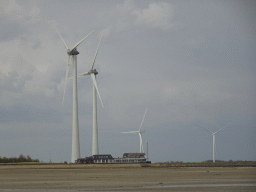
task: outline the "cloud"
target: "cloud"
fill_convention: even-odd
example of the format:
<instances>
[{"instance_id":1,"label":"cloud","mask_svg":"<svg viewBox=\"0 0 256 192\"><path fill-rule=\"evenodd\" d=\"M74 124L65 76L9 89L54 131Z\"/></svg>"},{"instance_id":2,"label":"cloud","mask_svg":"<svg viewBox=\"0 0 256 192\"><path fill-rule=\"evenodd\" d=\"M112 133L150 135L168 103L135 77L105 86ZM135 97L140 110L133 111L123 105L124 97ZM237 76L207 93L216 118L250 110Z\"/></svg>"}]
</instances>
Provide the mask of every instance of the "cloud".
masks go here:
<instances>
[{"instance_id":1,"label":"cloud","mask_svg":"<svg viewBox=\"0 0 256 192\"><path fill-rule=\"evenodd\" d=\"M117 4L116 7L117 10L122 13L127 13L131 11L135 6L134 1L132 0L125 0L123 4Z\"/></svg>"},{"instance_id":2,"label":"cloud","mask_svg":"<svg viewBox=\"0 0 256 192\"><path fill-rule=\"evenodd\" d=\"M101 30L100 34L103 38L107 36L112 32L112 28L114 27L111 26L107 28L106 28L102 30Z\"/></svg>"},{"instance_id":3,"label":"cloud","mask_svg":"<svg viewBox=\"0 0 256 192\"><path fill-rule=\"evenodd\" d=\"M1 123L10 122L18 122L25 123L39 121L37 122L60 123L63 121L63 111L58 111L55 106L51 105L51 106L43 104L43 106L37 106L33 104L28 103L28 104L22 102L22 99L21 101L15 104L14 103L10 106L1 106L0 115L0 121Z\"/></svg>"},{"instance_id":4,"label":"cloud","mask_svg":"<svg viewBox=\"0 0 256 192\"><path fill-rule=\"evenodd\" d=\"M166 30L171 30L174 26L178 26L181 22L174 21L173 17L174 15L174 6L169 3L161 3L163 2L155 3L148 4L148 8L142 9L137 7L135 1L127 0L120 4L117 4L115 8L110 13L108 12L100 14L103 20L105 20L105 28L101 33L104 33L107 37L110 33L117 32L122 32L122 31L134 28L134 26L141 27L148 26L146 27Z\"/></svg>"},{"instance_id":5,"label":"cloud","mask_svg":"<svg viewBox=\"0 0 256 192\"><path fill-rule=\"evenodd\" d=\"M104 27L104 29L100 32L103 37L109 36L112 33L120 32L128 28L133 26L133 21L130 19L131 13L133 10L135 6L134 1L130 0L127 0L122 3L118 3L115 7L113 7L111 11L104 11L99 14L98 15L99 21L102 21L98 24Z\"/></svg>"},{"instance_id":6,"label":"cloud","mask_svg":"<svg viewBox=\"0 0 256 192\"><path fill-rule=\"evenodd\" d=\"M22 20L34 23L40 20L40 9L35 5L37 4L33 3L23 4L19 2L14 0L9 0L11 1L3 1L1 6L2 16L7 17L8 17L8 20L15 20L22 21Z\"/></svg>"},{"instance_id":7,"label":"cloud","mask_svg":"<svg viewBox=\"0 0 256 192\"><path fill-rule=\"evenodd\" d=\"M26 32L30 26L40 21L41 18L40 13L40 9L36 6L35 2L33 3L30 2L25 4L14 0L9 0L11 1L1 1L0 4L0 16L1 20L0 29L0 41L9 41L20 36Z\"/></svg>"},{"instance_id":8,"label":"cloud","mask_svg":"<svg viewBox=\"0 0 256 192\"><path fill-rule=\"evenodd\" d=\"M8 76L3 75L5 74L0 74L1 83L0 84L1 89L0 93L0 95L2 91L18 92L22 92L23 89L25 85L25 82L32 79L31 75L19 77L18 73L16 72L10 72L9 71Z\"/></svg>"},{"instance_id":9,"label":"cloud","mask_svg":"<svg viewBox=\"0 0 256 192\"><path fill-rule=\"evenodd\" d=\"M171 4L165 3L151 3L153 4L149 4L149 6L147 9L141 10L135 10L131 13L137 16L135 23L138 25L144 24L149 27L152 28L160 28L164 30L168 30L172 28L175 24L172 20L173 19L174 11L173 7Z\"/></svg>"},{"instance_id":10,"label":"cloud","mask_svg":"<svg viewBox=\"0 0 256 192\"><path fill-rule=\"evenodd\" d=\"M156 149L159 145L159 141L165 141L170 146L174 146L171 154L177 154L177 160L183 160L179 152L183 149L174 147L180 145L187 146L187 142L176 135L178 129L184 130L183 137L191 127L182 127L196 121L200 125L215 125L224 124L235 118L251 118L255 107L253 96L255 92L255 71L253 67L254 46L237 38L244 35L243 31L244 27L225 11L218 11L223 5L215 7L218 12L209 12L215 6L195 3L188 4L181 1L175 2L175 6L168 1L145 1L123 0L121 1L91 1L91 3L79 1L75 4L68 2L63 2L60 6L58 1L50 1L46 3L25 1L0 1L0 81L0 118L1 144L7 142L14 137L21 141L20 133L31 136L36 142L38 137L45 133L45 138L51 138L46 141L39 141L50 146L58 146L59 151L63 150L65 154L63 158L55 154L53 149L49 150L45 145L28 145L34 148L28 154L33 156L40 152L39 158L43 160L51 156L60 161L70 158L72 127L72 80L68 81L66 89L65 103L62 105L67 54L62 42L50 23L43 22L55 19L58 28L67 44L73 45L93 29L96 31L79 46L78 65L78 74L88 71L93 60L100 36L103 36L95 65L98 72L97 81L104 105L103 109L98 99L98 114L99 134L102 153L111 149L120 155L126 147L131 145L128 140L125 146L115 148L116 136L123 140L128 138L119 132L139 129L144 112L148 106L148 111L143 126L149 134L144 134ZM91 140L92 117L92 83L90 77L78 79L79 122L81 134L81 150L86 149L87 156L90 151ZM159 161L164 161L163 153L166 149L152 150L152 155ZM13 147L7 147L3 153L8 156L15 155ZM216 18L216 13L221 14L224 21L221 26ZM248 126L241 124L241 128L246 127L251 128L252 121L248 121ZM29 149L23 145L16 151L20 154L23 149ZM170 136L177 137L180 141L171 141ZM159 129L163 134L156 137L153 133L159 133ZM203 25L212 21L215 26ZM182 22L183 30L177 29ZM71 67L69 76L73 76ZM61 139L67 143L58 143ZM165 160L170 160L168 153ZM107 131L111 136L105 136ZM222 36L224 41L218 39Z\"/></svg>"}]
</instances>

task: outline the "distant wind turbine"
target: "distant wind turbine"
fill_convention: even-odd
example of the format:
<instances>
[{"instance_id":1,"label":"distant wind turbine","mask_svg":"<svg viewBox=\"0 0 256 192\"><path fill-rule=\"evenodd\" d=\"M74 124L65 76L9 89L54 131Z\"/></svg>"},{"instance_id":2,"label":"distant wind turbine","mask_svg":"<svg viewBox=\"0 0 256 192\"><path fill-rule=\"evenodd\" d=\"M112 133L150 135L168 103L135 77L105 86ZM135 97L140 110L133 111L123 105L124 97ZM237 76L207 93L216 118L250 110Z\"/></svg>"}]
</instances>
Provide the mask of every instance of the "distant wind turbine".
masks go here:
<instances>
[{"instance_id":1,"label":"distant wind turbine","mask_svg":"<svg viewBox=\"0 0 256 192\"><path fill-rule=\"evenodd\" d=\"M78 76L82 76L91 75L92 80L93 84L93 129L92 146L92 155L97 155L99 154L98 137L97 119L97 93L100 99L103 108L104 108L102 100L100 96L100 95L97 84L96 79L96 75L99 73L95 70L97 69L93 69L96 58L98 51L101 40L102 37L101 37L99 42L95 56L90 70L89 72L78 75ZM97 92L96 94L96 90Z\"/></svg>"},{"instance_id":2,"label":"distant wind turbine","mask_svg":"<svg viewBox=\"0 0 256 192\"><path fill-rule=\"evenodd\" d=\"M80 151L79 136L78 117L78 105L77 86L77 56L79 53L77 50L77 46L85 40L93 31L90 33L75 45L72 49L68 49L68 48L64 40L60 34L57 28L53 22L54 28L55 28L63 43L67 50L68 58L66 69L65 85L64 90L63 100L62 103L64 103L65 94L67 81L68 74L71 63L71 59L72 57L73 65L73 112L72 139L72 150L71 163L75 163L75 159L76 161L79 157L80 159Z\"/></svg>"},{"instance_id":3,"label":"distant wind turbine","mask_svg":"<svg viewBox=\"0 0 256 192\"><path fill-rule=\"evenodd\" d=\"M230 123L218 130L219 131L213 132L207 129L202 127L195 124L197 126L208 131L212 134L213 138L213 162L215 162L216 150L215 136L218 132L222 130L233 123L234 122Z\"/></svg>"},{"instance_id":4,"label":"distant wind turbine","mask_svg":"<svg viewBox=\"0 0 256 192\"><path fill-rule=\"evenodd\" d=\"M146 132L141 130L144 119L148 108L147 108L144 115L142 120L141 125L138 131L124 132L121 133L139 133L140 141L140 153L144 153L142 141L142 135L141 134Z\"/></svg>"}]
</instances>

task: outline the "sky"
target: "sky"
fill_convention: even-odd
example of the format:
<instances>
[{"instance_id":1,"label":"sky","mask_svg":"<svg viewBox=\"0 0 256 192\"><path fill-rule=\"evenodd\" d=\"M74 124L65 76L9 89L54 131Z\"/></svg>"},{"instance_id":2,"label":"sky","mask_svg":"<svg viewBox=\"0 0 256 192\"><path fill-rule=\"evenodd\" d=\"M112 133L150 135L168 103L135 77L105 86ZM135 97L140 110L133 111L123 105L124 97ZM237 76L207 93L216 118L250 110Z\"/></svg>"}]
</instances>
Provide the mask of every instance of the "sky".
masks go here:
<instances>
[{"instance_id":1,"label":"sky","mask_svg":"<svg viewBox=\"0 0 256 192\"><path fill-rule=\"evenodd\" d=\"M103 109L98 98L98 120L99 154L110 154L114 157L120 157L126 152L139 152L139 134L124 134L120 132L138 131L146 108L148 108L142 128L145 132L142 136L144 149L147 153L146 141L148 141L148 158L153 162L179 161L188 162L199 162L212 159L212 136L210 131L215 132L227 125L229 125L216 134L216 160L256 160L256 104L255 100L256 86L256 8L255 1L246 0L242 1L231 0L223 1L200 0L196 1L179 0L111 0L41 1L0 0L0 157L18 157L21 153L44 162L71 162L72 124L72 80L68 80L64 104L62 104L67 60L66 50L51 21L54 21L68 47L71 48L94 29L92 34L78 46L77 74L89 72L101 35L102 39L94 67L98 70L97 81L104 107ZM90 76L78 77L78 100L80 147L81 157L90 156L92 152L92 83ZM69 76L73 75L71 68Z\"/></svg>"}]
</instances>

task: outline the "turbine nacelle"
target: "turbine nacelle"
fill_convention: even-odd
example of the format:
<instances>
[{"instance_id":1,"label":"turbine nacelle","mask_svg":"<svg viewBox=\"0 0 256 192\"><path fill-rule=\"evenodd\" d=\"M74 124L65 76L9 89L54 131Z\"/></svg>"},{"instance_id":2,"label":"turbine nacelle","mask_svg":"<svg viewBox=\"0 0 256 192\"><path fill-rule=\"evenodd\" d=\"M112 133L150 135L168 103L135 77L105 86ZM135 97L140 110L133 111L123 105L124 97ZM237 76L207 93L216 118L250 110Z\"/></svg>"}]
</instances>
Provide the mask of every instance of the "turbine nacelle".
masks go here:
<instances>
[{"instance_id":1,"label":"turbine nacelle","mask_svg":"<svg viewBox=\"0 0 256 192\"><path fill-rule=\"evenodd\" d=\"M71 49L67 49L68 56L69 55L78 55L79 53L75 47L74 49L70 50Z\"/></svg>"},{"instance_id":2,"label":"turbine nacelle","mask_svg":"<svg viewBox=\"0 0 256 192\"><path fill-rule=\"evenodd\" d=\"M90 75L94 74L96 76L98 73L96 69L91 69L91 70L85 73L77 75L80 77L83 76Z\"/></svg>"},{"instance_id":3,"label":"turbine nacelle","mask_svg":"<svg viewBox=\"0 0 256 192\"><path fill-rule=\"evenodd\" d=\"M96 76L98 73L96 69L93 69L88 72L90 74L94 74Z\"/></svg>"}]
</instances>

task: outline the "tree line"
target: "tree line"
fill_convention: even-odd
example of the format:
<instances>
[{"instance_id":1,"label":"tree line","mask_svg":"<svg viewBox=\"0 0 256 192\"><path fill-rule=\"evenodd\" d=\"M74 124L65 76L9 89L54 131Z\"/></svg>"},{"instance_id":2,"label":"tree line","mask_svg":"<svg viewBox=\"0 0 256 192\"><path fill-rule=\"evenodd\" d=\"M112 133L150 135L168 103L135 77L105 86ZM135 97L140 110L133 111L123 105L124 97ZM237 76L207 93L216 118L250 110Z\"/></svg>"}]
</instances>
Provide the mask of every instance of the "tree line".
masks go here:
<instances>
[{"instance_id":1,"label":"tree line","mask_svg":"<svg viewBox=\"0 0 256 192\"><path fill-rule=\"evenodd\" d=\"M39 159L32 159L28 154L26 158L24 155L20 154L18 158L16 157L6 158L8 157L1 157L0 155L0 163L13 163L28 162L39 162Z\"/></svg>"}]
</instances>

